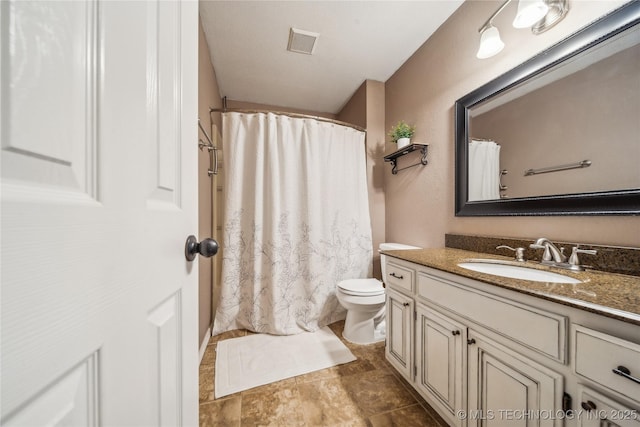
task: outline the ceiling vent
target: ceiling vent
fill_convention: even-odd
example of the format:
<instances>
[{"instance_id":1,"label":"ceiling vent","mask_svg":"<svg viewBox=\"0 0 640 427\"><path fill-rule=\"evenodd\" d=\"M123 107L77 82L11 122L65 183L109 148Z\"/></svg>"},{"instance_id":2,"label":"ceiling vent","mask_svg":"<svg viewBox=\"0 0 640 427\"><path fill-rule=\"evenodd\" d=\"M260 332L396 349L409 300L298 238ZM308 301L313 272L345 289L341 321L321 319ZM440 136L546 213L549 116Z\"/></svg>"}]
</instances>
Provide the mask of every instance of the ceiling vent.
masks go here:
<instances>
[{"instance_id":1,"label":"ceiling vent","mask_svg":"<svg viewBox=\"0 0 640 427\"><path fill-rule=\"evenodd\" d=\"M319 34L313 32L292 28L290 28L289 40L287 50L293 52L311 55L314 51Z\"/></svg>"}]
</instances>

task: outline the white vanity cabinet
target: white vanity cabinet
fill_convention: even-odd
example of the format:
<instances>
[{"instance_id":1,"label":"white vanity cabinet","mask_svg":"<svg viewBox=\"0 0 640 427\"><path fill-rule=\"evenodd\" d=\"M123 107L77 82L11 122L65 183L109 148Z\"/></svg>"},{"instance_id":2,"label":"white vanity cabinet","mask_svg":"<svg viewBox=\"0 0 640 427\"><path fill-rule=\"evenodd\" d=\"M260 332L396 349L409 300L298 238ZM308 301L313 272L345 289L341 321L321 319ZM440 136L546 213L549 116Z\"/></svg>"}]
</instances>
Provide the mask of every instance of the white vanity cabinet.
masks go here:
<instances>
[{"instance_id":1,"label":"white vanity cabinet","mask_svg":"<svg viewBox=\"0 0 640 427\"><path fill-rule=\"evenodd\" d=\"M544 300L396 258L387 257L385 284L387 288L387 359L450 425L458 427L487 425L588 426L597 425L601 427L628 426L640 427L640 384L611 372L621 366L637 376L640 370L640 327ZM592 403L603 411L588 411ZM618 332L627 340L610 336ZM596 330L601 324L606 332Z\"/></svg>"},{"instance_id":2,"label":"white vanity cabinet","mask_svg":"<svg viewBox=\"0 0 640 427\"><path fill-rule=\"evenodd\" d=\"M416 267L416 299L417 303L416 350L417 374L414 385L425 394L434 398L441 410L446 411L448 421L456 425L481 425L485 422L496 421L516 422L526 414L545 411L552 413L562 410L563 376L524 355L533 351L553 360L564 360L567 322L565 317L494 295L484 293L439 276L437 272ZM555 423L551 416L538 424L550 426ZM508 412L509 407L521 412ZM464 411L466 419L457 411Z\"/></svg>"}]
</instances>

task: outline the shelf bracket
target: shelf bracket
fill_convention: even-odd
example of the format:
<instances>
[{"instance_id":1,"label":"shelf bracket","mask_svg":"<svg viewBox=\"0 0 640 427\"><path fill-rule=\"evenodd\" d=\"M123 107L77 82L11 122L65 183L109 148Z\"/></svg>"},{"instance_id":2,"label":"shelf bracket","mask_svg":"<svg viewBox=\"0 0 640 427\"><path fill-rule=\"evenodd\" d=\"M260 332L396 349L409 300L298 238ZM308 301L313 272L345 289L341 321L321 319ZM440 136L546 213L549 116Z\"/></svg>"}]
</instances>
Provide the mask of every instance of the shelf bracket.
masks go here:
<instances>
[{"instance_id":1,"label":"shelf bracket","mask_svg":"<svg viewBox=\"0 0 640 427\"><path fill-rule=\"evenodd\" d=\"M415 166L422 165L427 165L428 163L427 155L428 151L428 144L410 144L410 145L388 155L384 157L384 162L390 162L392 167L392 174L394 175L401 171ZM411 165L398 169L398 158L410 153L419 149L422 155L420 161Z\"/></svg>"}]
</instances>

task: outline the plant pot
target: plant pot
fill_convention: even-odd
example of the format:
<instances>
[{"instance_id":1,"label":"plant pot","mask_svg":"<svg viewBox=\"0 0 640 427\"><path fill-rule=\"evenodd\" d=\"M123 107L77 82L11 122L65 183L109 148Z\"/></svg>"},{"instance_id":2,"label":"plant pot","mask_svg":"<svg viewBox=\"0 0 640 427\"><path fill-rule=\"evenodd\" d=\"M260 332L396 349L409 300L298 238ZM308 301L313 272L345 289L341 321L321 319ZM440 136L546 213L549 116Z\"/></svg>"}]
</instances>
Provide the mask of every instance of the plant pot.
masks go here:
<instances>
[{"instance_id":1,"label":"plant pot","mask_svg":"<svg viewBox=\"0 0 640 427\"><path fill-rule=\"evenodd\" d=\"M410 138L399 138L397 141L397 145L398 149L401 149L411 144L411 142Z\"/></svg>"}]
</instances>

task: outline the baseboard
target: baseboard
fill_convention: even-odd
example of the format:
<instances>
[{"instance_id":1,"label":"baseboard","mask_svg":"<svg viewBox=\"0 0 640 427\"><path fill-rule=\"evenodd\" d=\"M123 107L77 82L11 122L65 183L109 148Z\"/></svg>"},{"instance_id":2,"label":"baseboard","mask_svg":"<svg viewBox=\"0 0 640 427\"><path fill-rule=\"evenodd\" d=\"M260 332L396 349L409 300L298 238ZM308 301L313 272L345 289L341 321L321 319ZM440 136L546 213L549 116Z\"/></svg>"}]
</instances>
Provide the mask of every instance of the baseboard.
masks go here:
<instances>
[{"instance_id":1,"label":"baseboard","mask_svg":"<svg viewBox=\"0 0 640 427\"><path fill-rule=\"evenodd\" d=\"M203 340L200 347L199 352L199 363L201 363L203 358L209 341L211 337L211 328L209 327L206 332Z\"/></svg>"}]
</instances>

